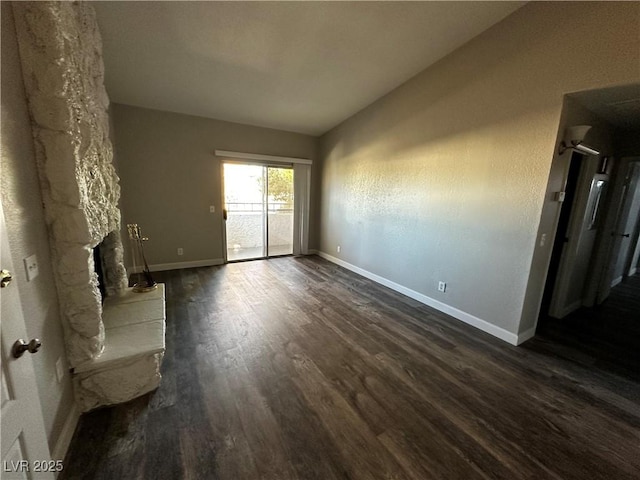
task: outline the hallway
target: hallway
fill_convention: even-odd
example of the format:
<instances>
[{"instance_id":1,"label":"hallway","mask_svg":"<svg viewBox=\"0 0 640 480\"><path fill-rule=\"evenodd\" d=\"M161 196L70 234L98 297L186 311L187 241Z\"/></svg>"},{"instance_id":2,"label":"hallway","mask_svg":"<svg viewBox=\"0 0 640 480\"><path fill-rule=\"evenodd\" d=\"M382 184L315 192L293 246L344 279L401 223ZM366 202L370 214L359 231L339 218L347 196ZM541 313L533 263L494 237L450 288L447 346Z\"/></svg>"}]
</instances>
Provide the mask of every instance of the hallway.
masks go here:
<instances>
[{"instance_id":1,"label":"hallway","mask_svg":"<svg viewBox=\"0 0 640 480\"><path fill-rule=\"evenodd\" d=\"M543 351L585 366L593 366L635 380L640 380L640 274L628 278L612 289L609 297L602 305L591 308L581 308L561 320L550 318L540 319L534 347L537 351Z\"/></svg>"}]
</instances>

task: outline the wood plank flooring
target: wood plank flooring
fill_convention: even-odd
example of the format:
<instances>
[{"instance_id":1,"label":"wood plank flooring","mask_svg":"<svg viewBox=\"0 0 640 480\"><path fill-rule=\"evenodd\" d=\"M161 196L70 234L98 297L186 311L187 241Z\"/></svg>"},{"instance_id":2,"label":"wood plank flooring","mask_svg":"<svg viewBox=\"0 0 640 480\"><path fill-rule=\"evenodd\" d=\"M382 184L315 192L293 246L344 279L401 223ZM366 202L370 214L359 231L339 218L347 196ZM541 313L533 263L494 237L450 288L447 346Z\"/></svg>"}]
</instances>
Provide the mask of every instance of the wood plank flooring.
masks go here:
<instances>
[{"instance_id":1,"label":"wood plank flooring","mask_svg":"<svg viewBox=\"0 0 640 480\"><path fill-rule=\"evenodd\" d=\"M537 330L539 347L544 349L548 352L582 364L588 367L595 367L628 377L640 382L640 274L635 274L613 288L609 296L602 305L590 308L581 308L561 320L554 319L549 317L541 319Z\"/></svg>"},{"instance_id":2,"label":"wood plank flooring","mask_svg":"<svg viewBox=\"0 0 640 480\"><path fill-rule=\"evenodd\" d=\"M163 381L158 391L130 403L83 414L65 463L62 479L421 479L637 479L640 475L640 383L634 379L560 356L550 350L551 339L535 340L515 348L445 315L317 257L285 258L159 273L167 289L167 351L162 369Z\"/></svg>"}]
</instances>

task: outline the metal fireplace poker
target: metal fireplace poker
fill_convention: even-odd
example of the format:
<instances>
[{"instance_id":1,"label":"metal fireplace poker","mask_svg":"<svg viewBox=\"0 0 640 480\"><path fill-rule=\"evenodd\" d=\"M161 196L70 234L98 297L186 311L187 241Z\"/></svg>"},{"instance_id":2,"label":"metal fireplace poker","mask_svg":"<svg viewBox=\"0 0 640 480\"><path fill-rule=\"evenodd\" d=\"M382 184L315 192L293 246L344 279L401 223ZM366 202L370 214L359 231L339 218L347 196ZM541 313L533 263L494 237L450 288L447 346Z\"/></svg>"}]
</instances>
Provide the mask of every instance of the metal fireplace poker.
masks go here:
<instances>
[{"instance_id":1,"label":"metal fireplace poker","mask_svg":"<svg viewBox=\"0 0 640 480\"><path fill-rule=\"evenodd\" d=\"M134 271L139 271L138 265L142 263L142 265L138 274L138 282L133 285L133 292L140 293L152 291L157 288L157 284L153 279L144 253L143 242L148 241L148 238L142 236L140 227L136 224L127 224L128 233L132 246Z\"/></svg>"}]
</instances>

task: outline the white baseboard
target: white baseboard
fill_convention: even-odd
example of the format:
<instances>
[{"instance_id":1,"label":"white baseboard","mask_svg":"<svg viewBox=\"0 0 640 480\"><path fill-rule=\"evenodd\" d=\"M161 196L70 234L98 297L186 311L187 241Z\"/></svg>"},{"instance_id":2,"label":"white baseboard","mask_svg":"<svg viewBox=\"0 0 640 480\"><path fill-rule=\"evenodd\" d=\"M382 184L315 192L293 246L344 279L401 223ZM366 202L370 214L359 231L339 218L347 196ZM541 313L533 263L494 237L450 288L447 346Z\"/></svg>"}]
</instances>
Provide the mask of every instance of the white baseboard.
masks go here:
<instances>
[{"instance_id":1,"label":"white baseboard","mask_svg":"<svg viewBox=\"0 0 640 480\"><path fill-rule=\"evenodd\" d=\"M535 333L535 329L529 330L520 335L515 334L479 318L420 293L373 273L351 264L319 250L318 255L327 260L343 267L420 302L436 309L513 345L517 345L532 337Z\"/></svg>"},{"instance_id":2,"label":"white baseboard","mask_svg":"<svg viewBox=\"0 0 640 480\"><path fill-rule=\"evenodd\" d=\"M170 263L156 264L148 265L151 272L174 270L180 269L201 267L210 266L215 266L225 264L224 259L208 259L204 260ZM127 270L128 274L140 273L142 271L142 267L129 267ZM311 255L318 254L318 250L310 249L306 255Z\"/></svg>"},{"instance_id":3,"label":"white baseboard","mask_svg":"<svg viewBox=\"0 0 640 480\"><path fill-rule=\"evenodd\" d=\"M315 255L319 254L319 251L316 249L308 249L307 254L310 255Z\"/></svg>"},{"instance_id":4,"label":"white baseboard","mask_svg":"<svg viewBox=\"0 0 640 480\"><path fill-rule=\"evenodd\" d=\"M74 401L72 407L65 421L51 453L52 460L64 460L72 439L80 416L80 412L75 402Z\"/></svg>"},{"instance_id":5,"label":"white baseboard","mask_svg":"<svg viewBox=\"0 0 640 480\"><path fill-rule=\"evenodd\" d=\"M190 268L221 265L224 264L224 259L209 259L205 260L171 263L155 264L149 265L149 270L153 272L158 271L163 271ZM132 267L127 270L129 274L134 273L139 273L142 271L142 267L138 267L134 268Z\"/></svg>"},{"instance_id":6,"label":"white baseboard","mask_svg":"<svg viewBox=\"0 0 640 480\"><path fill-rule=\"evenodd\" d=\"M517 338L517 342L516 345L519 345L530 339L534 337L536 332L536 327L532 327L531 329L525 331L525 332L518 334Z\"/></svg>"},{"instance_id":7,"label":"white baseboard","mask_svg":"<svg viewBox=\"0 0 640 480\"><path fill-rule=\"evenodd\" d=\"M612 281L611 286L612 288L616 286L622 282L623 278L623 276L620 276L618 277Z\"/></svg>"}]
</instances>

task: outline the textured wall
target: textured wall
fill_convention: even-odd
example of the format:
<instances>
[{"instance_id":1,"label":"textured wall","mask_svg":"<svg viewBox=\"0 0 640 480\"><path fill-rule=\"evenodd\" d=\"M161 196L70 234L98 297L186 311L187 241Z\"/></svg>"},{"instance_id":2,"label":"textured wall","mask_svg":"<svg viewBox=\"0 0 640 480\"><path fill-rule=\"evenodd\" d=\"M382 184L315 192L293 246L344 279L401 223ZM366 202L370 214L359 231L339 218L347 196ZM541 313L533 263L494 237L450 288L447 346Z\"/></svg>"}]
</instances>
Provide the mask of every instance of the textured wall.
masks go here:
<instances>
[{"instance_id":1,"label":"textured wall","mask_svg":"<svg viewBox=\"0 0 640 480\"><path fill-rule=\"evenodd\" d=\"M321 250L517 335L520 324L551 161L554 154L563 96L567 92L639 81L640 44L637 32L640 9L638 3L558 3L532 2L449 56L351 118L321 138L322 177ZM550 242L536 261L542 266L550 253ZM449 283L446 294L436 291L439 280ZM535 274L542 277L542 287L545 273L542 267Z\"/></svg>"},{"instance_id":2,"label":"textured wall","mask_svg":"<svg viewBox=\"0 0 640 480\"><path fill-rule=\"evenodd\" d=\"M117 104L111 106L116 138L115 148L122 189L122 207L124 223L138 223L150 240L144 247L149 264L156 264L223 259L221 165L214 153L215 149L316 159L317 137L299 134ZM315 164L312 168L311 218L317 218L318 204L316 183L318 176ZM310 224L311 248L317 248L317 223ZM216 205L216 214L209 213L209 205ZM177 256L177 247L184 247L184 255Z\"/></svg>"},{"instance_id":3,"label":"textured wall","mask_svg":"<svg viewBox=\"0 0 640 480\"><path fill-rule=\"evenodd\" d=\"M36 337L43 340L43 348L33 358L38 389L50 450L54 451L64 422L70 413L73 401L73 394L68 373L58 384L55 369L56 360L60 357L67 372L67 364L58 301L54 281L47 230L44 219L33 141L19 58L11 4L7 2L1 2L1 57L2 64L1 89L1 184L2 200L13 262L15 283L20 291L27 332L30 338ZM22 259L33 254L37 254L40 276L27 283Z\"/></svg>"},{"instance_id":4,"label":"textured wall","mask_svg":"<svg viewBox=\"0 0 640 480\"><path fill-rule=\"evenodd\" d=\"M93 9L88 3L54 2L15 2L14 9L24 81L34 128L35 148L40 174L46 218L51 236L55 274L61 310L68 328L66 332L68 358L72 366L99 355L103 347L104 335L100 294L97 290L91 249L112 231L119 231L120 223L118 179L111 161L112 153L108 136L107 97L103 84L103 69L100 38ZM113 288L120 288L126 280L123 266L121 261L110 273ZM116 240L109 250L121 252Z\"/></svg>"}]
</instances>

